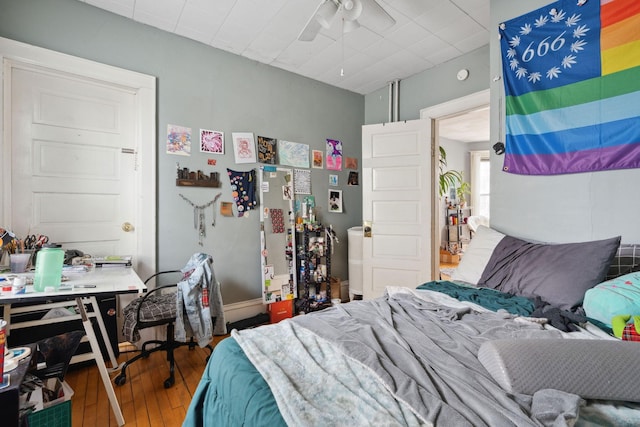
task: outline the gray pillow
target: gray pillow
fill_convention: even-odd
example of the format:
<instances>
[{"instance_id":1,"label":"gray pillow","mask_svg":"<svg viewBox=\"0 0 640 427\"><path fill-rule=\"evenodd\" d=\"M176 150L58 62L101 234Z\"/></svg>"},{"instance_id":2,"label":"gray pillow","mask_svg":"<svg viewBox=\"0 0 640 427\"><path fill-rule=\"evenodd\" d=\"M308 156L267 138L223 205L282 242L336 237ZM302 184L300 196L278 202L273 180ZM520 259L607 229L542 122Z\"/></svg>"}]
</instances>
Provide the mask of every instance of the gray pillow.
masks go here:
<instances>
[{"instance_id":1,"label":"gray pillow","mask_svg":"<svg viewBox=\"0 0 640 427\"><path fill-rule=\"evenodd\" d=\"M561 309L570 310L582 303L585 292L603 280L620 243L620 236L604 240L562 244L543 244L529 242L506 235L496 246L478 282L478 286L493 288L508 293L532 298L539 297L546 302Z\"/></svg>"},{"instance_id":2,"label":"gray pillow","mask_svg":"<svg viewBox=\"0 0 640 427\"><path fill-rule=\"evenodd\" d=\"M500 386L510 393L522 393L532 395L541 389L555 389L578 395L586 399L602 399L640 402L640 344L628 341L583 339L503 339L484 342L479 349L478 358L483 365Z\"/></svg>"}]
</instances>

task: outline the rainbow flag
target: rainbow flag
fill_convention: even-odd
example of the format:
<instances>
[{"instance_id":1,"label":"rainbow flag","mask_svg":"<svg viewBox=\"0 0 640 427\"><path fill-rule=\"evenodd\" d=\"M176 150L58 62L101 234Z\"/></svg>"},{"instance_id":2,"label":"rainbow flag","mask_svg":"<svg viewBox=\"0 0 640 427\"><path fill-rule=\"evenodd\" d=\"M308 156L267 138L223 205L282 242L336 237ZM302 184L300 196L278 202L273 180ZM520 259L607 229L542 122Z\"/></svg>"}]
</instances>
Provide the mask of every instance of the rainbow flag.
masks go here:
<instances>
[{"instance_id":1,"label":"rainbow flag","mask_svg":"<svg viewBox=\"0 0 640 427\"><path fill-rule=\"evenodd\" d=\"M561 0L499 25L501 47L506 113L506 148L503 170L510 173L530 175L552 175L640 167L640 0Z\"/></svg>"}]
</instances>

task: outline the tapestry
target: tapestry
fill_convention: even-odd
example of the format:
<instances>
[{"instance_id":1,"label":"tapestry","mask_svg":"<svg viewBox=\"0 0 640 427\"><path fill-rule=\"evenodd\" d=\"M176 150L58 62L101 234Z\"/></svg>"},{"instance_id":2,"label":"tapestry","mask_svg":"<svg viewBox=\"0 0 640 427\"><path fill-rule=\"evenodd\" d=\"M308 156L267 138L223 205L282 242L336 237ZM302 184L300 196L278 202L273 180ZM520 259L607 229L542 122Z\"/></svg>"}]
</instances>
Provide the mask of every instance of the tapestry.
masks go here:
<instances>
[{"instance_id":1,"label":"tapestry","mask_svg":"<svg viewBox=\"0 0 640 427\"><path fill-rule=\"evenodd\" d=\"M501 24L499 29L505 91L506 147L503 171L511 173L529 175L552 175L640 167L640 0L561 0Z\"/></svg>"}]
</instances>

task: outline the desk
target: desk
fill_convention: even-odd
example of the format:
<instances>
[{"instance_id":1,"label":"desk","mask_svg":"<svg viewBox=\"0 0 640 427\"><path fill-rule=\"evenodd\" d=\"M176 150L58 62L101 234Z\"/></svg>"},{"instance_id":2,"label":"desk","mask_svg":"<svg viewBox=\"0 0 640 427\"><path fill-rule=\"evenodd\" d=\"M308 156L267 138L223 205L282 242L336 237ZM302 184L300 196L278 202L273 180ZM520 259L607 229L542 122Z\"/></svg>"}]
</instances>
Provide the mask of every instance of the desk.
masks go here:
<instances>
[{"instance_id":1,"label":"desk","mask_svg":"<svg viewBox=\"0 0 640 427\"><path fill-rule=\"evenodd\" d=\"M124 419L111 382L90 317L95 316L100 330L100 334L109 354L112 370L117 370L119 366L109 343L105 327L95 296L104 293L116 294L129 293L143 293L147 288L132 268L124 267L107 267L105 268L94 268L87 272L78 273L74 272L62 272L68 279L59 290L51 292L35 292L32 285L28 285L25 293L16 295L5 292L0 295L0 304L4 305L4 315L7 322L7 334L10 335L11 327L11 305L18 303L28 303L34 305L25 307L16 308L14 312L40 309L42 304L47 303L47 307L52 307L51 302L68 301L62 305L76 304L79 315L65 317L65 320L81 319L106 391L119 426L124 425ZM91 304L93 308L93 314L87 314L85 304ZM24 276L31 279L34 273L23 273L19 276ZM9 277L10 273L2 276Z\"/></svg>"}]
</instances>

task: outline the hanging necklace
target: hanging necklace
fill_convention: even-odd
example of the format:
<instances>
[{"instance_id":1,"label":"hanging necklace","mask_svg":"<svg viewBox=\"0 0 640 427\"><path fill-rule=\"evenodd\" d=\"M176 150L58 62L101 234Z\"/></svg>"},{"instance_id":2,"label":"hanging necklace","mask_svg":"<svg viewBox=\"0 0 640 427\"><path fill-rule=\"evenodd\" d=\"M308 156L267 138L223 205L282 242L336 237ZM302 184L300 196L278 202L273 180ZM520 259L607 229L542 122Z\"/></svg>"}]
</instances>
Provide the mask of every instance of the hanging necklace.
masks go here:
<instances>
[{"instance_id":1,"label":"hanging necklace","mask_svg":"<svg viewBox=\"0 0 640 427\"><path fill-rule=\"evenodd\" d=\"M180 197L188 203L194 208L194 227L197 231L198 229L199 245L203 247L203 238L206 237L206 231L205 216L204 209L208 207L213 205L212 214L213 212L212 226L215 226L216 212L215 207L215 203L222 193L218 193L214 199L203 205L197 205L190 200L182 194L179 194Z\"/></svg>"}]
</instances>

